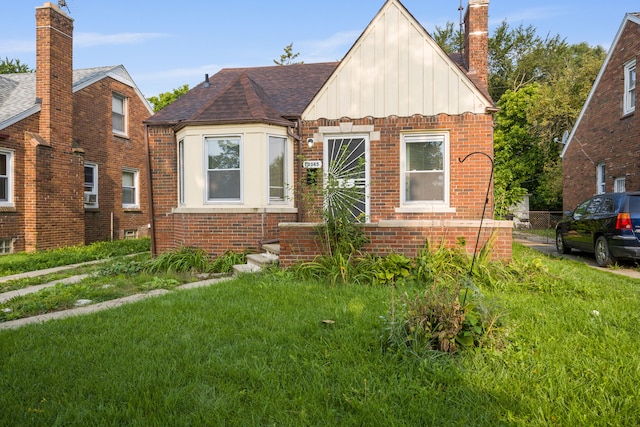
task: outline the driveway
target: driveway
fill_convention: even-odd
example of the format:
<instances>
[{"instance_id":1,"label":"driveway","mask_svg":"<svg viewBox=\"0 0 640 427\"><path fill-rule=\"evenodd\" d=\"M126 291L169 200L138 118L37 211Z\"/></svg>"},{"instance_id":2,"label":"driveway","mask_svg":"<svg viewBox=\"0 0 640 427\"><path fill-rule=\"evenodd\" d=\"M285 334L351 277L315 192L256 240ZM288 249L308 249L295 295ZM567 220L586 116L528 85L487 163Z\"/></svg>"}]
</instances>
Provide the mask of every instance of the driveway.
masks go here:
<instances>
[{"instance_id":1,"label":"driveway","mask_svg":"<svg viewBox=\"0 0 640 427\"><path fill-rule=\"evenodd\" d=\"M543 253L557 258L568 259L584 263L596 269L613 273L636 279L640 279L640 271L636 270L634 265L628 262L620 264L615 268L603 268L598 266L594 258L593 254L585 253L574 251L570 254L559 254L556 249L554 241L541 236L529 235L525 233L513 232L513 241L531 248Z\"/></svg>"}]
</instances>

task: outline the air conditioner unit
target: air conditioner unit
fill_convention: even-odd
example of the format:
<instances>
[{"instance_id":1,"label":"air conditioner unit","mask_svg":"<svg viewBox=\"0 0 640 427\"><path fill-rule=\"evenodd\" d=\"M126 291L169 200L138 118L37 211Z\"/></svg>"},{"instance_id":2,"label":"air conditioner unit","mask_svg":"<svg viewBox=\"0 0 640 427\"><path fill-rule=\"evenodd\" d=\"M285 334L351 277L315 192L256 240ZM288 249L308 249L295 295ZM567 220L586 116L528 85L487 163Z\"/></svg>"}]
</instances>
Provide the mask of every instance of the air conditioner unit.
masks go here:
<instances>
[{"instance_id":1,"label":"air conditioner unit","mask_svg":"<svg viewBox=\"0 0 640 427\"><path fill-rule=\"evenodd\" d=\"M97 195L95 194L84 193L84 204L87 205L95 205L97 202Z\"/></svg>"}]
</instances>

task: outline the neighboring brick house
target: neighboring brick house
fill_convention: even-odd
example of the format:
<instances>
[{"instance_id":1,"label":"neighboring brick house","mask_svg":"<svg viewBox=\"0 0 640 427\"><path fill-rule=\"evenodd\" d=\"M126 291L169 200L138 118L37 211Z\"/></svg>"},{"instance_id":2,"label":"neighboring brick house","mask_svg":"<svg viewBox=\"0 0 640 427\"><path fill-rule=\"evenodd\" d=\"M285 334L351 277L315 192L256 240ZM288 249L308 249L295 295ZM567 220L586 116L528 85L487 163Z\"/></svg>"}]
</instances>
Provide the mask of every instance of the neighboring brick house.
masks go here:
<instances>
[{"instance_id":1,"label":"neighboring brick house","mask_svg":"<svg viewBox=\"0 0 640 427\"><path fill-rule=\"evenodd\" d=\"M123 66L72 70L72 44L73 20L57 7L48 2L36 9L36 73L0 74L0 253L39 250L147 234L149 225L148 174L143 121L151 115L152 110Z\"/></svg>"},{"instance_id":2,"label":"neighboring brick house","mask_svg":"<svg viewBox=\"0 0 640 427\"><path fill-rule=\"evenodd\" d=\"M375 253L401 252L411 256L429 240L437 246L443 240L449 247L464 239L470 252L474 249L491 173L491 162L484 156L471 156L464 163L458 160L477 151L493 157L493 114L496 108L488 93L488 0L470 0L466 15L466 54L449 57L398 0L387 1L341 62L221 70L146 121L151 159L153 212L152 224L154 248L160 252L184 246L197 246L215 255L228 250L256 249L265 240L280 240L280 260L285 266L298 260L310 259L319 251L311 221L319 221L323 200L313 199L308 183L313 180L312 170L333 176L343 186L359 189L352 204L354 217L361 219L372 242L365 248ZM481 244L497 229L496 257L511 257L511 221L492 221L493 197L490 193ZM353 164L364 164L363 170L354 172L339 159L345 151Z\"/></svg>"},{"instance_id":3,"label":"neighboring brick house","mask_svg":"<svg viewBox=\"0 0 640 427\"><path fill-rule=\"evenodd\" d=\"M605 192L632 191L640 191L640 152L638 151L640 138L640 119L635 113L637 103L636 90L636 62L640 52L640 13L630 13L625 16L596 79L590 93L561 153L563 161L563 204L565 210L573 210L580 202L593 195Z\"/></svg>"}]
</instances>

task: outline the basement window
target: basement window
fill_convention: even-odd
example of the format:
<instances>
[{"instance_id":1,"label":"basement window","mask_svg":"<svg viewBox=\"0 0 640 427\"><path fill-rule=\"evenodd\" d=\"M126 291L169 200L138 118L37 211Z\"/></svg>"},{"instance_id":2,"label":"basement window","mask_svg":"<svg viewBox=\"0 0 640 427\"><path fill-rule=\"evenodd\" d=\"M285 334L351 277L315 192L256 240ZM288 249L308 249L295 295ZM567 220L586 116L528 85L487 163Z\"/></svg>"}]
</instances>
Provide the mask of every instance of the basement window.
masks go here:
<instances>
[{"instance_id":1,"label":"basement window","mask_svg":"<svg viewBox=\"0 0 640 427\"><path fill-rule=\"evenodd\" d=\"M137 230L125 230L124 233L124 240L136 239L138 237L137 234Z\"/></svg>"},{"instance_id":2,"label":"basement window","mask_svg":"<svg viewBox=\"0 0 640 427\"><path fill-rule=\"evenodd\" d=\"M0 255L10 254L13 253L13 239L0 239Z\"/></svg>"}]
</instances>

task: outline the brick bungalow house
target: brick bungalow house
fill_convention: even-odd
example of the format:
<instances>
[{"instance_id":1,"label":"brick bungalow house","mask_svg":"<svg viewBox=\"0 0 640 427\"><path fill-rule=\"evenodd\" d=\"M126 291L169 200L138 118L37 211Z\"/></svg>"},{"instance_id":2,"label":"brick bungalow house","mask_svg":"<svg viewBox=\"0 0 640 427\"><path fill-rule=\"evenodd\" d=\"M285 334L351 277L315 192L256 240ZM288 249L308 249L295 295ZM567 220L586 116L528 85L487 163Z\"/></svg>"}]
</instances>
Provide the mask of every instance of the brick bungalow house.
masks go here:
<instances>
[{"instance_id":1,"label":"brick bungalow house","mask_svg":"<svg viewBox=\"0 0 640 427\"><path fill-rule=\"evenodd\" d=\"M607 192L640 191L640 154L638 150L638 141L640 141L640 122L635 112L637 103L636 90L636 62L640 52L640 13L628 13L624 18L580 114L569 136L561 154L563 161L563 204L565 210L573 210L580 202L593 195Z\"/></svg>"},{"instance_id":2,"label":"brick bungalow house","mask_svg":"<svg viewBox=\"0 0 640 427\"><path fill-rule=\"evenodd\" d=\"M411 256L429 240L434 244L454 245L461 239L468 241L467 250L473 251L486 198L492 163L484 156L472 156L462 163L459 159L478 151L493 157L493 102L488 94L488 0L470 0L466 13L465 55L448 56L399 0L388 0L340 62L247 68L223 69L147 120L152 188L152 238L154 249L159 252L186 246L197 246L215 255L228 250L256 249L264 241L279 240L281 265L313 258L320 248L314 238L313 221L319 221L323 200L313 197L310 185L316 172L320 181L329 174L345 187L359 190L351 202L354 219L362 221L371 241L364 249L378 253L400 252ZM496 257L511 257L511 221L492 221L493 198L490 192L480 244L497 230ZM357 171L348 163L364 165Z\"/></svg>"},{"instance_id":3,"label":"brick bungalow house","mask_svg":"<svg viewBox=\"0 0 640 427\"><path fill-rule=\"evenodd\" d=\"M151 108L123 66L115 66L72 70L72 42L73 20L57 7L48 2L36 9L36 73L0 74L0 253L38 250L148 234L149 215L148 196L148 178L143 121L153 113Z\"/></svg>"}]
</instances>

